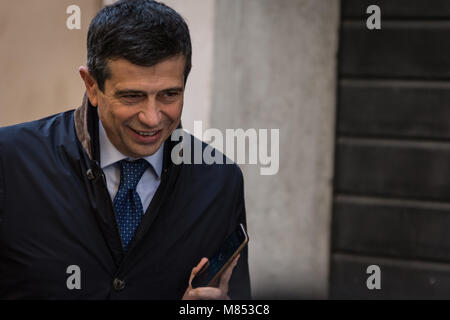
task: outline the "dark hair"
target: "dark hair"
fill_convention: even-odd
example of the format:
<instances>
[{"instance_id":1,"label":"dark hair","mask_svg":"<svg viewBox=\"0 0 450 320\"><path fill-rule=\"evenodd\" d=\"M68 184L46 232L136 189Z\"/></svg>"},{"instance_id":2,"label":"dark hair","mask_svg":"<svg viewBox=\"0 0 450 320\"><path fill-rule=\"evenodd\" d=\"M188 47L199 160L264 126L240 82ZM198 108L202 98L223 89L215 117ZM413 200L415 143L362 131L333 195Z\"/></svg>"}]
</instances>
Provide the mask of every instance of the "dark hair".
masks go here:
<instances>
[{"instance_id":1,"label":"dark hair","mask_svg":"<svg viewBox=\"0 0 450 320\"><path fill-rule=\"evenodd\" d=\"M191 67L192 52L191 41L188 26L182 17L175 11L164 4L151 0L121 0L100 10L90 24L87 42L87 63L89 71L96 80L101 91L104 91L105 81L111 76L108 67L108 60L123 58L134 64L142 66L152 66L166 59L181 54L186 58L185 73L185 83L189 74Z\"/></svg>"}]
</instances>

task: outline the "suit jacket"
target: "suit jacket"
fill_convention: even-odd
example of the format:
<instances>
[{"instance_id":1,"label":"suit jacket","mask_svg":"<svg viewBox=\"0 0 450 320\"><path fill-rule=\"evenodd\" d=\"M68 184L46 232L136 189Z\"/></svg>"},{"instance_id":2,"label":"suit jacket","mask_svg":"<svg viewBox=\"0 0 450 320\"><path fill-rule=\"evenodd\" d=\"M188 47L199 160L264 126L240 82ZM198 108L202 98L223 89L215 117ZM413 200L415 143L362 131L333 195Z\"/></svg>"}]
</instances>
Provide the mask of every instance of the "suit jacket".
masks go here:
<instances>
[{"instance_id":1,"label":"suit jacket","mask_svg":"<svg viewBox=\"0 0 450 320\"><path fill-rule=\"evenodd\" d=\"M36 121L0 129L0 299L180 299L187 287L191 270L204 256L211 257L227 236L241 223L246 223L242 173L237 165L175 164L171 161L171 152L178 142L167 140L164 149L164 161L161 182L138 228L127 252L123 250L111 199L107 190L104 175L99 165L98 114L85 95L81 108ZM248 265L248 252L245 248L230 280L230 298L235 299L251 299ZM79 269L80 288L67 285L75 274L71 266Z\"/></svg>"}]
</instances>

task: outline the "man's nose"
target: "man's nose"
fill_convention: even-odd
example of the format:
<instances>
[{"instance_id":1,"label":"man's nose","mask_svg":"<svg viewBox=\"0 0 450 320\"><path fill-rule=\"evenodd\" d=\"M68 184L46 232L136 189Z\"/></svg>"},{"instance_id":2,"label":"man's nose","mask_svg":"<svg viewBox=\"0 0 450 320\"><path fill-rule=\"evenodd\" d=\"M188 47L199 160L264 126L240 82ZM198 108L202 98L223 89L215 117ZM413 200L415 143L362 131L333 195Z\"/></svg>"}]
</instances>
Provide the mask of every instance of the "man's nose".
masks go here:
<instances>
[{"instance_id":1,"label":"man's nose","mask_svg":"<svg viewBox=\"0 0 450 320\"><path fill-rule=\"evenodd\" d=\"M150 128L155 128L160 124L161 118L161 113L159 108L155 99L149 99L148 103L144 107L139 114L139 118L140 122L146 125Z\"/></svg>"}]
</instances>

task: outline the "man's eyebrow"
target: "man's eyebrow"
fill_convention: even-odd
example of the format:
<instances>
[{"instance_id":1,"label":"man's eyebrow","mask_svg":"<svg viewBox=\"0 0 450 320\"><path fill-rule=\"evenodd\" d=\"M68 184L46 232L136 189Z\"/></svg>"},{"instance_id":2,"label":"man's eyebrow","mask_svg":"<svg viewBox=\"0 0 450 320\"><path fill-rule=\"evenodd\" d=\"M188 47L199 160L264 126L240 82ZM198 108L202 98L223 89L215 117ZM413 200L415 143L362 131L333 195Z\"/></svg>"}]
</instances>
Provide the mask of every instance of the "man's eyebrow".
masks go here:
<instances>
[{"instance_id":1,"label":"man's eyebrow","mask_svg":"<svg viewBox=\"0 0 450 320\"><path fill-rule=\"evenodd\" d=\"M129 89L125 89L123 90L119 90L114 93L115 96L134 95L146 95L148 94L144 91ZM171 87L173 88L169 88L161 90L160 92L181 92L185 89L182 87Z\"/></svg>"},{"instance_id":2,"label":"man's eyebrow","mask_svg":"<svg viewBox=\"0 0 450 320\"><path fill-rule=\"evenodd\" d=\"M175 91L179 92L183 91L183 87L175 87L171 88L168 88L160 91L163 92L171 92Z\"/></svg>"},{"instance_id":3,"label":"man's eyebrow","mask_svg":"<svg viewBox=\"0 0 450 320\"><path fill-rule=\"evenodd\" d=\"M119 90L114 93L115 96L132 95L144 95L147 93L144 91L128 89L124 89L126 90Z\"/></svg>"}]
</instances>

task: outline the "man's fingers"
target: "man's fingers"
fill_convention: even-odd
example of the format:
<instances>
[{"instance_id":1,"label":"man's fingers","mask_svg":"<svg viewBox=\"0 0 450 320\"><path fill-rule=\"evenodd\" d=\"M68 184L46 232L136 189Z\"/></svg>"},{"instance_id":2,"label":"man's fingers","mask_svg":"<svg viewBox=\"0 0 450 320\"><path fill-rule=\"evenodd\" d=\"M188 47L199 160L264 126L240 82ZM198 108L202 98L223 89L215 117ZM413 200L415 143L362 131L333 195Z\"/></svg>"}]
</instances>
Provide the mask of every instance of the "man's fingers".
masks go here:
<instances>
[{"instance_id":1,"label":"man's fingers","mask_svg":"<svg viewBox=\"0 0 450 320\"><path fill-rule=\"evenodd\" d=\"M195 276L200 272L202 268L207 267L209 262L207 258L202 258L198 265L192 269L188 287L183 297L184 300L229 300L228 291L228 283L231 277L233 270L237 264L240 255L239 254L227 268L224 272L220 278L220 283L218 288L212 287L201 287L194 289L192 287L192 281Z\"/></svg>"},{"instance_id":2,"label":"man's fingers","mask_svg":"<svg viewBox=\"0 0 450 320\"><path fill-rule=\"evenodd\" d=\"M203 267L207 267L207 265L209 262L207 258L202 258L198 265L192 269L191 274L189 280L188 286L184 294L182 299L184 300L188 300L195 299L195 297L193 297L189 296L189 292L192 291L192 281L196 275L200 272Z\"/></svg>"},{"instance_id":3,"label":"man's fingers","mask_svg":"<svg viewBox=\"0 0 450 320\"><path fill-rule=\"evenodd\" d=\"M200 288L193 289L189 291L188 295L190 299L212 300L228 300L229 298L226 292L224 292L218 288L210 287L198 287Z\"/></svg>"},{"instance_id":4,"label":"man's fingers","mask_svg":"<svg viewBox=\"0 0 450 320\"><path fill-rule=\"evenodd\" d=\"M227 295L228 291L228 283L231 277L233 271L240 257L240 254L239 254L228 267L224 272L221 277L220 282L220 289L226 293Z\"/></svg>"},{"instance_id":5,"label":"man's fingers","mask_svg":"<svg viewBox=\"0 0 450 320\"><path fill-rule=\"evenodd\" d=\"M207 263L209 262L207 258L202 258L198 265L192 269L191 275L189 281L189 287L191 287L191 284L194 277L200 272L203 267L206 267Z\"/></svg>"}]
</instances>

